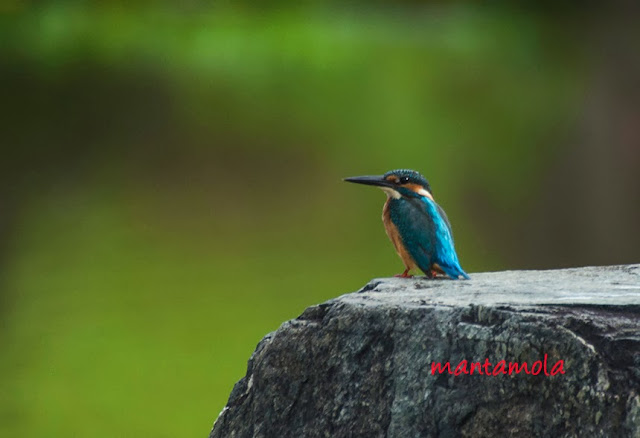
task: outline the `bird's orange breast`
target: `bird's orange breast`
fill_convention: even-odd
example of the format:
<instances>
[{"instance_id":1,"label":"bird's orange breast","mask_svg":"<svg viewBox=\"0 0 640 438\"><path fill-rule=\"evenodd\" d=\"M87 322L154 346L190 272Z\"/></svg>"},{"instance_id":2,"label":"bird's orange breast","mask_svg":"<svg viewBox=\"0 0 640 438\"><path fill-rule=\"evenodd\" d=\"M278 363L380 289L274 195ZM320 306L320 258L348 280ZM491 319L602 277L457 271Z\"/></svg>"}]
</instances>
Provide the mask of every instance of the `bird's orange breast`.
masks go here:
<instances>
[{"instance_id":1,"label":"bird's orange breast","mask_svg":"<svg viewBox=\"0 0 640 438\"><path fill-rule=\"evenodd\" d=\"M391 220L389 209L391 200L390 198L384 203L382 218L386 233L392 242L398 254L407 268L412 269L416 268L417 265L407 250L403 243L397 228Z\"/></svg>"}]
</instances>

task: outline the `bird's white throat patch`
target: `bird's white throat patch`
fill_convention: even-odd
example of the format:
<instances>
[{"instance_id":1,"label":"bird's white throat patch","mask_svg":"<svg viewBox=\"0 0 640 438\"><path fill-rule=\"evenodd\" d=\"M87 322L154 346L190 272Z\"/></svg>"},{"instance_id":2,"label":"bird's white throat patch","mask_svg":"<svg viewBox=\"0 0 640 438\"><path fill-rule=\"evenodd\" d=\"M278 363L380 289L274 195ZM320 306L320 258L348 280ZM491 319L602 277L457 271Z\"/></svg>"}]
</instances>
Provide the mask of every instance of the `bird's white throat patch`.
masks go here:
<instances>
[{"instance_id":1,"label":"bird's white throat patch","mask_svg":"<svg viewBox=\"0 0 640 438\"><path fill-rule=\"evenodd\" d=\"M398 199L402 197L401 196L400 193L393 189L388 187L380 187L387 195L389 197L394 199Z\"/></svg>"}]
</instances>

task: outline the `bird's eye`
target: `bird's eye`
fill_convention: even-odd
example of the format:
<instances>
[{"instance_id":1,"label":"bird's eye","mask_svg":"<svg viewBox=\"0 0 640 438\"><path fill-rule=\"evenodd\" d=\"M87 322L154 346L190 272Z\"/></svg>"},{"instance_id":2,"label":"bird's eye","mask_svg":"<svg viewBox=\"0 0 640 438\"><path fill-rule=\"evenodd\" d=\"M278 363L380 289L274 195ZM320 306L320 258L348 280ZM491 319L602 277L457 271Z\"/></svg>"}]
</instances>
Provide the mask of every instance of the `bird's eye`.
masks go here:
<instances>
[{"instance_id":1,"label":"bird's eye","mask_svg":"<svg viewBox=\"0 0 640 438\"><path fill-rule=\"evenodd\" d=\"M403 177L401 178L400 179L400 184L405 184L409 182L409 178L407 177Z\"/></svg>"}]
</instances>

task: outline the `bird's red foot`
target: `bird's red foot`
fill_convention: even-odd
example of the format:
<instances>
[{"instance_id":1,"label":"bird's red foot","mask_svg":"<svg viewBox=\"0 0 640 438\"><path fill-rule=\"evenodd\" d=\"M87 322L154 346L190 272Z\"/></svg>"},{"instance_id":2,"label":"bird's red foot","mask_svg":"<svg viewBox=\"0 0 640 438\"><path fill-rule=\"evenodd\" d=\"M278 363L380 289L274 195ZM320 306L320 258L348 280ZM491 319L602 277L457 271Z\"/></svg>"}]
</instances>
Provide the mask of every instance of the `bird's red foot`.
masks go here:
<instances>
[{"instance_id":1,"label":"bird's red foot","mask_svg":"<svg viewBox=\"0 0 640 438\"><path fill-rule=\"evenodd\" d=\"M435 270L432 270L431 273L433 278L436 278L439 272Z\"/></svg>"},{"instance_id":2,"label":"bird's red foot","mask_svg":"<svg viewBox=\"0 0 640 438\"><path fill-rule=\"evenodd\" d=\"M406 269L402 274L398 274L393 277L402 278L413 278L413 275L408 275L409 269Z\"/></svg>"}]
</instances>

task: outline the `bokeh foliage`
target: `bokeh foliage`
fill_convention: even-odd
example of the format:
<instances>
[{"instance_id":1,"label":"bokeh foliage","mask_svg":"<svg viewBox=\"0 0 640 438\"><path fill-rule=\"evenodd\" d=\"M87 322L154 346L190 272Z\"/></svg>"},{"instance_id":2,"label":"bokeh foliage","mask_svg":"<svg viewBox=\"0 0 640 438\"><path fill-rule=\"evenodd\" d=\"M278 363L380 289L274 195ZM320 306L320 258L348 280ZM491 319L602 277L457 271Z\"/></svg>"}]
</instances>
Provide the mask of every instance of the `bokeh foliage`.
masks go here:
<instances>
[{"instance_id":1,"label":"bokeh foliage","mask_svg":"<svg viewBox=\"0 0 640 438\"><path fill-rule=\"evenodd\" d=\"M71 1L37 5L17 4L3 15L0 30L1 79L7 87L4 115L0 235L2 296L0 434L4 436L205 436L259 339L310 305L359 288L372 277L393 275L402 269L380 225L381 192L342 184L341 177L408 167L424 172L453 222L461 261L468 271L626 261L614 258L542 258L518 239L526 221L545 199L541 177L550 173L575 129L590 73L575 32L581 22L568 11L554 17L521 8L481 7L455 2L369 6L355 2L348 7L312 2L292 7L191 3L178 9L153 3L109 3L98 8Z\"/></svg>"}]
</instances>

